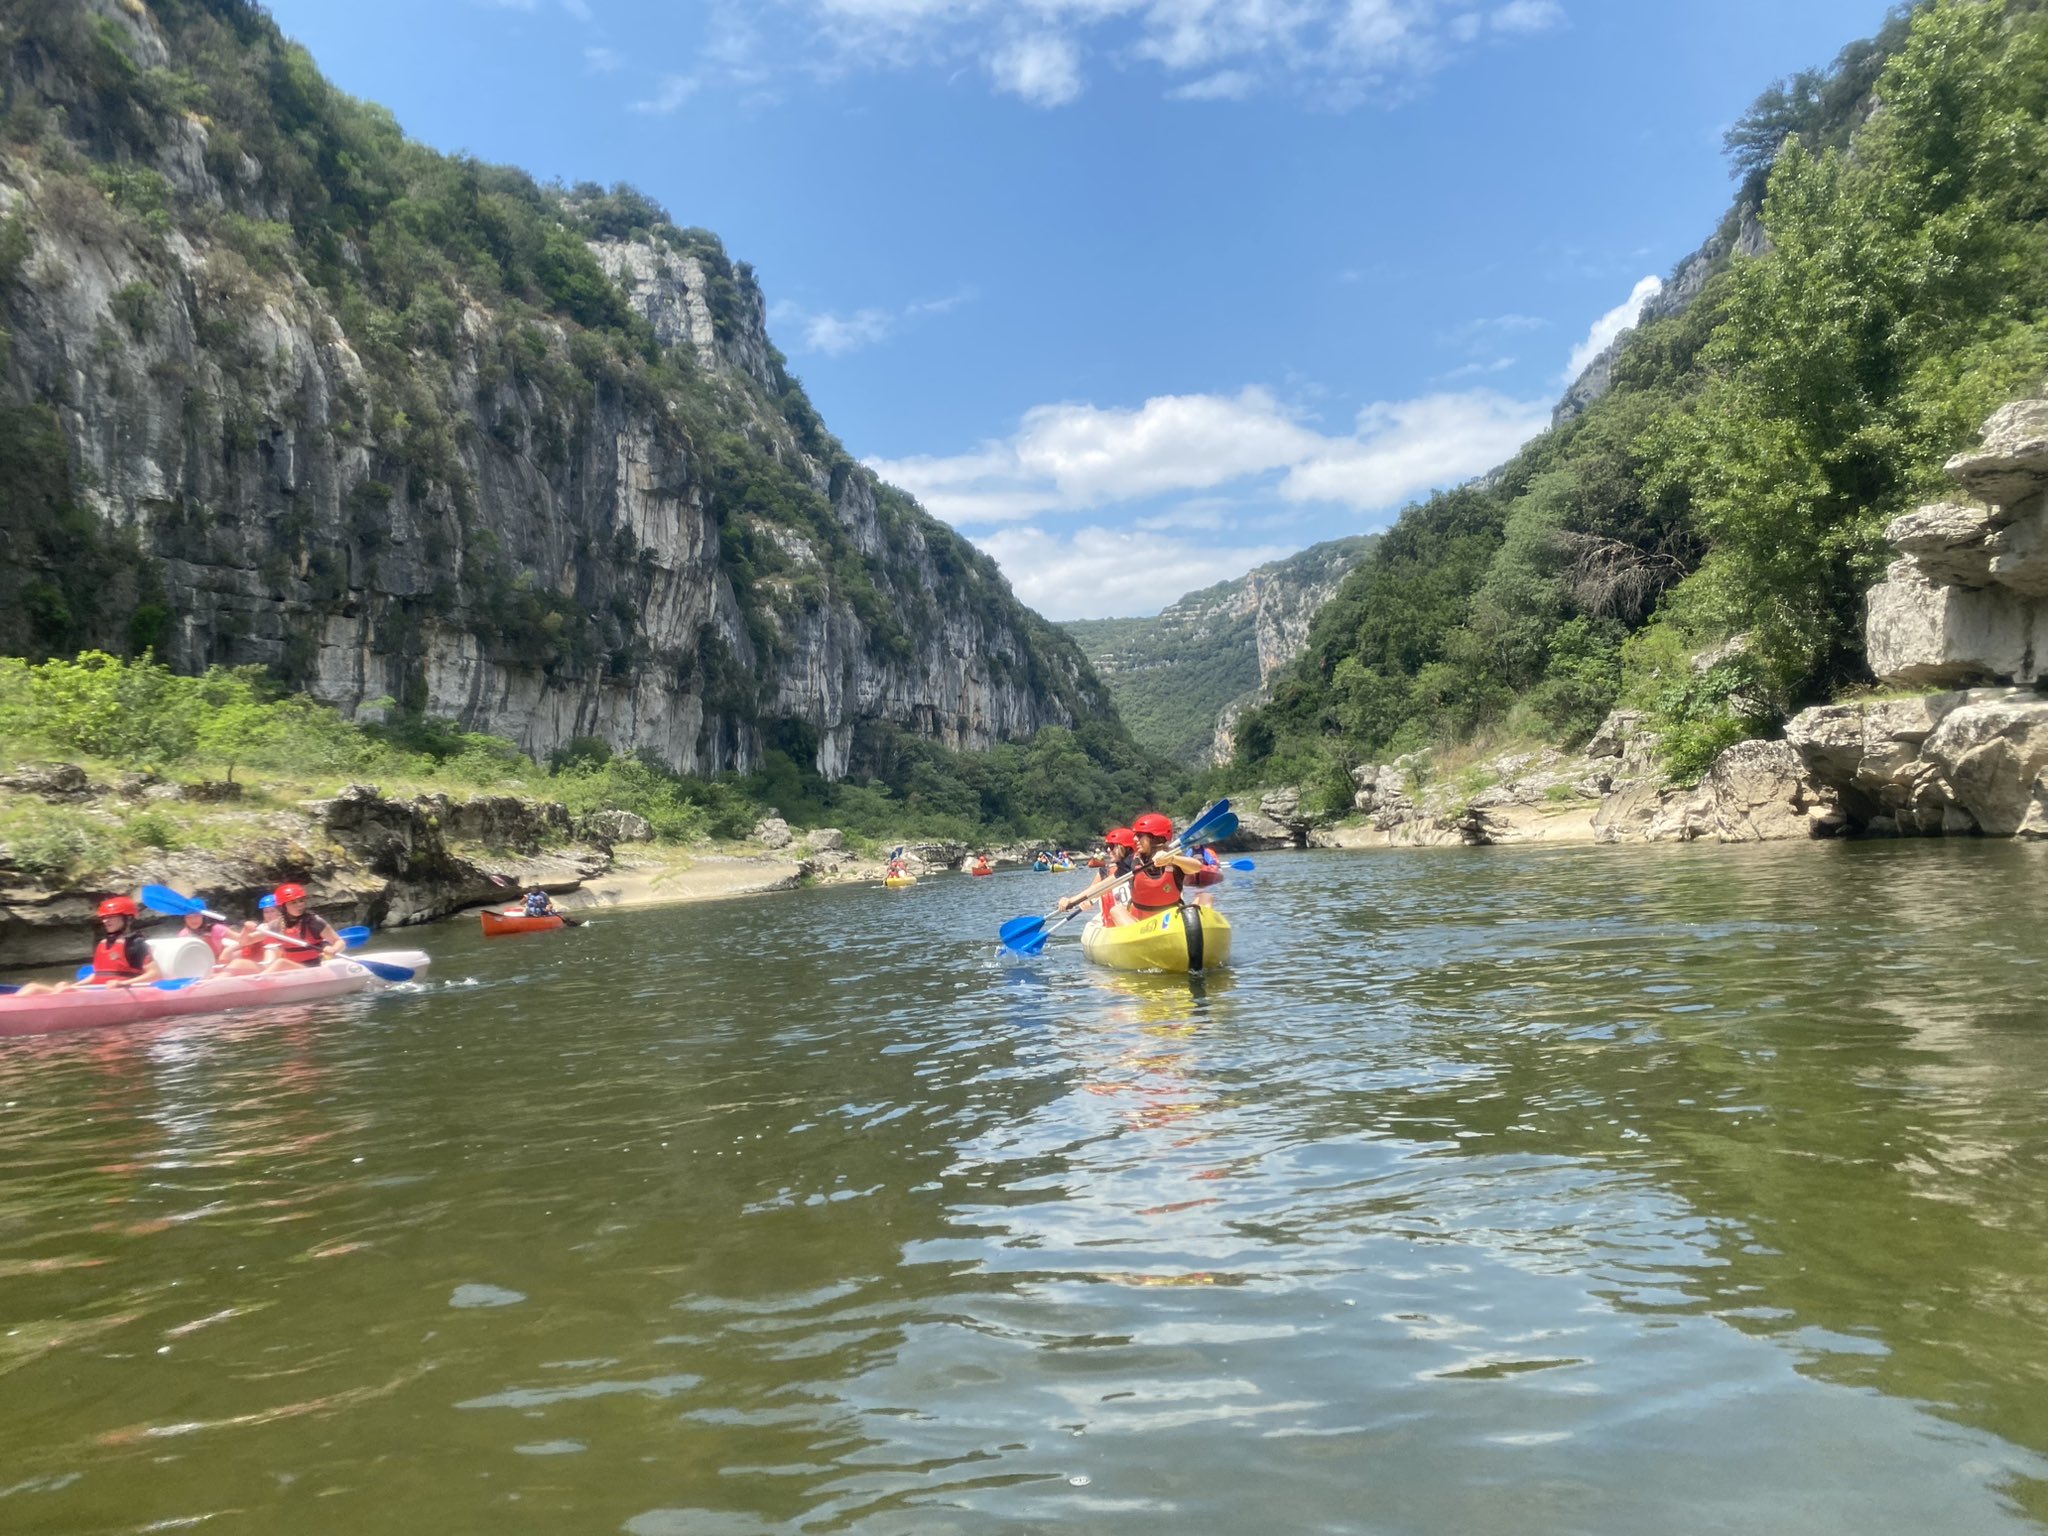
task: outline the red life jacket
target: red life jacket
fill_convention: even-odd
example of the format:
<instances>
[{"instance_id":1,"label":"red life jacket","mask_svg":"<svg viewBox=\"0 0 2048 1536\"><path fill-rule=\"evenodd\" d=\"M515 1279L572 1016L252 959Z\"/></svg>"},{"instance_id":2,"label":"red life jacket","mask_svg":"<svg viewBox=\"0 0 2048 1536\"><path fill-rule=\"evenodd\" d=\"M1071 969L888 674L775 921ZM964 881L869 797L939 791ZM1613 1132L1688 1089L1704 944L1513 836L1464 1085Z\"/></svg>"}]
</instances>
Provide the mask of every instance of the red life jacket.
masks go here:
<instances>
[{"instance_id":1,"label":"red life jacket","mask_svg":"<svg viewBox=\"0 0 2048 1536\"><path fill-rule=\"evenodd\" d=\"M288 939L294 941L281 947L284 958L305 966L319 965L327 958L324 948L328 926L317 914L308 912L295 923L289 924L278 930Z\"/></svg>"},{"instance_id":2,"label":"red life jacket","mask_svg":"<svg viewBox=\"0 0 2048 1536\"><path fill-rule=\"evenodd\" d=\"M120 936L104 937L96 944L92 957L93 981L115 981L132 979L142 974L150 958L146 940L138 933L124 931Z\"/></svg>"},{"instance_id":3,"label":"red life jacket","mask_svg":"<svg viewBox=\"0 0 2048 1536\"><path fill-rule=\"evenodd\" d=\"M1131 903L1134 909L1143 916L1182 906L1182 893L1185 877L1178 867L1170 865L1159 870L1144 865L1135 873L1131 882Z\"/></svg>"}]
</instances>

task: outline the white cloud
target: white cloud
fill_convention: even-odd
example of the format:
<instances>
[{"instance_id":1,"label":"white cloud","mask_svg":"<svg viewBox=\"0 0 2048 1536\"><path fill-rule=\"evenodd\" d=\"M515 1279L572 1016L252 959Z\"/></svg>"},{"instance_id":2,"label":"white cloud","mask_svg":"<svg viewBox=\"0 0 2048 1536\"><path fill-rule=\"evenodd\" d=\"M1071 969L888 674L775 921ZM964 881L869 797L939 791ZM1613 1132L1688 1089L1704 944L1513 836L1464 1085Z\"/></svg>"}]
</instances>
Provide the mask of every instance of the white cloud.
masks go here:
<instances>
[{"instance_id":1,"label":"white cloud","mask_svg":"<svg viewBox=\"0 0 2048 1536\"><path fill-rule=\"evenodd\" d=\"M586 23L593 19L593 12L587 0L561 0L562 9L574 19Z\"/></svg>"},{"instance_id":2,"label":"white cloud","mask_svg":"<svg viewBox=\"0 0 2048 1536\"><path fill-rule=\"evenodd\" d=\"M1339 502L1361 510L1391 507L1429 489L1460 483L1497 466L1549 425L1549 403L1517 401L1488 389L1367 406L1360 414L1353 438L1331 441L1324 451L1288 471L1279 489L1287 500Z\"/></svg>"},{"instance_id":3,"label":"white cloud","mask_svg":"<svg viewBox=\"0 0 2048 1536\"><path fill-rule=\"evenodd\" d=\"M1170 99L1185 101L1237 101L1246 99L1256 87L1257 79L1252 73L1239 69L1224 70L1178 87L1167 93Z\"/></svg>"},{"instance_id":4,"label":"white cloud","mask_svg":"<svg viewBox=\"0 0 2048 1536\"><path fill-rule=\"evenodd\" d=\"M964 288L941 298L910 303L899 312L868 306L844 316L828 312L810 311L792 301L780 300L771 306L768 318L778 326L793 326L800 337L797 350L837 357L888 340L902 321L948 313L977 296L973 288Z\"/></svg>"},{"instance_id":5,"label":"white cloud","mask_svg":"<svg viewBox=\"0 0 2048 1536\"><path fill-rule=\"evenodd\" d=\"M1336 502L1358 510L1385 509L1429 488L1456 483L1495 466L1548 423L1547 403L1514 401L1489 389L1371 406L1360 414L1353 434L1330 436L1302 422L1265 391L1251 387L1235 395L1156 396L1137 409L1109 409L1071 402L1028 410L1014 436L961 455L870 461L879 474L918 496L934 514L960 526L1022 520L1048 513L1088 511L1173 493L1204 491L1278 474L1278 491L1286 500Z\"/></svg>"},{"instance_id":6,"label":"white cloud","mask_svg":"<svg viewBox=\"0 0 2048 1536\"><path fill-rule=\"evenodd\" d=\"M585 47L584 54L587 71L593 73L606 73L616 71L623 66L624 60L615 50L605 47Z\"/></svg>"},{"instance_id":7,"label":"white cloud","mask_svg":"<svg viewBox=\"0 0 2048 1536\"><path fill-rule=\"evenodd\" d=\"M1590 363L1611 345L1623 331L1635 325L1645 305L1662 292L1664 284L1660 278L1651 274L1638 281L1627 299L1595 321L1586 338L1574 348L1563 375L1563 382L1568 385L1576 381Z\"/></svg>"},{"instance_id":8,"label":"white cloud","mask_svg":"<svg viewBox=\"0 0 2048 1536\"><path fill-rule=\"evenodd\" d=\"M1555 0L1511 0L1507 4L1494 11L1489 18L1489 24L1497 32L1528 35L1548 30L1563 23L1565 16L1561 5Z\"/></svg>"},{"instance_id":9,"label":"white cloud","mask_svg":"<svg viewBox=\"0 0 2048 1536\"><path fill-rule=\"evenodd\" d=\"M892 318L884 311L867 307L845 318L829 314L812 315L805 323L804 336L807 349L836 357L886 340L893 326Z\"/></svg>"},{"instance_id":10,"label":"white cloud","mask_svg":"<svg viewBox=\"0 0 2048 1536\"><path fill-rule=\"evenodd\" d=\"M975 542L997 561L1021 600L1052 619L1152 614L1185 593L1243 574L1251 568L1291 553L1294 546L1213 547L1148 532L1086 527L1064 537L1033 528L1003 529Z\"/></svg>"},{"instance_id":11,"label":"white cloud","mask_svg":"<svg viewBox=\"0 0 2048 1536\"><path fill-rule=\"evenodd\" d=\"M782 0L781 12L803 30L783 51L796 67L827 76L851 69L930 67L952 76L969 64L986 73L997 89L1043 107L1066 105L1081 96L1083 53L1159 68L1174 100L1243 100L1261 86L1293 79L1305 98L1325 107L1351 107L1371 98L1398 99L1420 79L1491 34L1503 37L1540 31L1564 19L1556 0L1508 0L1487 12L1470 0Z\"/></svg>"},{"instance_id":12,"label":"white cloud","mask_svg":"<svg viewBox=\"0 0 2048 1536\"><path fill-rule=\"evenodd\" d=\"M670 115L680 109L699 89L700 83L694 76L671 74L662 77L659 89L654 97L632 103L630 109L638 113L654 115Z\"/></svg>"},{"instance_id":13,"label":"white cloud","mask_svg":"<svg viewBox=\"0 0 2048 1536\"><path fill-rule=\"evenodd\" d=\"M1513 367L1520 360L1513 356L1503 356L1487 361L1473 361L1460 366L1440 376L1443 381L1453 381L1461 379L1488 376L1504 372Z\"/></svg>"},{"instance_id":14,"label":"white cloud","mask_svg":"<svg viewBox=\"0 0 2048 1536\"><path fill-rule=\"evenodd\" d=\"M999 89L1038 107L1050 108L1068 104L1080 96L1082 89L1079 50L1072 40L1062 34L1049 32L1017 38L1002 47L988 59L989 69Z\"/></svg>"}]
</instances>

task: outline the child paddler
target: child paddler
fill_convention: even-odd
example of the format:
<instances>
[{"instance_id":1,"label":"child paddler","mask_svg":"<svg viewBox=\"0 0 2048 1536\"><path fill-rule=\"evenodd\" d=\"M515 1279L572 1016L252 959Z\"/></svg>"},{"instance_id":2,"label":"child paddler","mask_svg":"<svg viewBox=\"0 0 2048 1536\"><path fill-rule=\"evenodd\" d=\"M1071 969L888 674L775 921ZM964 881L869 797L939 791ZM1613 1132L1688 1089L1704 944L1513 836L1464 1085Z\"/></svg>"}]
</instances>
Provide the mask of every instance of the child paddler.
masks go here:
<instances>
[{"instance_id":1,"label":"child paddler","mask_svg":"<svg viewBox=\"0 0 2048 1536\"><path fill-rule=\"evenodd\" d=\"M1136 867L1132 829L1118 827L1105 834L1104 841L1108 851L1107 866L1090 888L1108 882L1100 896L1102 924L1113 927L1123 915L1122 882L1130 877ZM1057 905L1059 911L1069 911L1090 898L1087 892L1060 899Z\"/></svg>"},{"instance_id":2,"label":"child paddler","mask_svg":"<svg viewBox=\"0 0 2048 1536\"><path fill-rule=\"evenodd\" d=\"M293 882L278 887L275 893L275 909L271 921L258 931L257 941L278 945L279 953L264 969L272 971L294 966L309 967L346 954L346 945L332 925L308 908L306 890Z\"/></svg>"},{"instance_id":3,"label":"child paddler","mask_svg":"<svg viewBox=\"0 0 2048 1536\"><path fill-rule=\"evenodd\" d=\"M30 983L21 987L19 996L69 992L87 986L150 984L161 977L145 938L135 925L140 909L132 897L118 896L100 902L96 914L102 933L92 953L90 977L62 983Z\"/></svg>"},{"instance_id":4,"label":"child paddler","mask_svg":"<svg viewBox=\"0 0 2048 1536\"><path fill-rule=\"evenodd\" d=\"M1141 919L1183 906L1186 879L1203 871L1204 865L1200 859L1167 851L1167 845L1175 832L1170 819L1156 812L1140 816L1132 823L1137 867L1132 876L1130 901L1133 914Z\"/></svg>"}]
</instances>

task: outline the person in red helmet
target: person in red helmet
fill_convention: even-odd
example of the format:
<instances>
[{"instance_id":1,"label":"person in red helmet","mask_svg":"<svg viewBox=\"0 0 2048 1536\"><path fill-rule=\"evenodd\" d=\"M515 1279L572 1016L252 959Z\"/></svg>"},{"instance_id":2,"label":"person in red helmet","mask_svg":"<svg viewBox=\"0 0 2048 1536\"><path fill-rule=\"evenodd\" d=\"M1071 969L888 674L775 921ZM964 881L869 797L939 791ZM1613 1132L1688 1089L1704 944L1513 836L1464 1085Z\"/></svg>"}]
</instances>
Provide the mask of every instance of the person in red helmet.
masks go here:
<instances>
[{"instance_id":1,"label":"person in red helmet","mask_svg":"<svg viewBox=\"0 0 2048 1536\"><path fill-rule=\"evenodd\" d=\"M117 896L100 902L96 915L102 931L92 955L90 977L63 983L29 983L20 989L21 995L67 992L85 986L150 984L161 977L146 940L136 926L140 908L131 897Z\"/></svg>"},{"instance_id":2,"label":"person in red helmet","mask_svg":"<svg viewBox=\"0 0 2048 1536\"><path fill-rule=\"evenodd\" d=\"M259 932L259 942L264 934L276 935L270 941L278 946L278 954L264 969L275 970L296 966L309 967L346 953L346 945L336 930L323 918L309 909L305 888L293 882L278 886L275 892L275 907L271 923Z\"/></svg>"},{"instance_id":3,"label":"person in red helmet","mask_svg":"<svg viewBox=\"0 0 2048 1536\"><path fill-rule=\"evenodd\" d=\"M1113 926L1127 915L1125 883L1135 872L1136 864L1134 835L1130 828L1118 827L1103 835L1110 856L1102 878L1114 882L1101 895L1101 920L1105 926ZM1057 904L1060 911L1070 910L1088 898L1084 894L1064 898Z\"/></svg>"},{"instance_id":4,"label":"person in red helmet","mask_svg":"<svg viewBox=\"0 0 2048 1536\"><path fill-rule=\"evenodd\" d=\"M1132 877L1130 901L1132 913L1140 919L1183 906L1183 890L1187 877L1197 874L1204 868L1200 860L1167 851L1174 832L1172 821L1155 811L1136 818L1131 827L1136 848L1136 869Z\"/></svg>"}]
</instances>

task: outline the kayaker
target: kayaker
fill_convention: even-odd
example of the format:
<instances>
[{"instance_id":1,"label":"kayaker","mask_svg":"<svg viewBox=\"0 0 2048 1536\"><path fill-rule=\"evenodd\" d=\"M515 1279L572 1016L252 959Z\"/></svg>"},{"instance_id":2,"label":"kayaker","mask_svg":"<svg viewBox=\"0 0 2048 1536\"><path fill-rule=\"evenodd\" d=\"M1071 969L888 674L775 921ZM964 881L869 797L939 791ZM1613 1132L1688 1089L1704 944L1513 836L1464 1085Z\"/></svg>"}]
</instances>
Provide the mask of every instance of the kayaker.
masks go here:
<instances>
[{"instance_id":1,"label":"kayaker","mask_svg":"<svg viewBox=\"0 0 2048 1536\"><path fill-rule=\"evenodd\" d=\"M1154 811L1137 817L1132 824L1137 866L1131 880L1131 909L1140 919L1183 906L1183 887L1188 876L1199 874L1204 866L1199 859L1166 851L1174 829L1170 819Z\"/></svg>"},{"instance_id":2,"label":"kayaker","mask_svg":"<svg viewBox=\"0 0 2048 1536\"><path fill-rule=\"evenodd\" d=\"M222 915L207 908L185 914L182 920L181 935L198 938L206 943L213 955L216 966L224 966L234 960L240 949L239 940Z\"/></svg>"},{"instance_id":3,"label":"kayaker","mask_svg":"<svg viewBox=\"0 0 2048 1536\"><path fill-rule=\"evenodd\" d=\"M1113 882L1100 896L1102 920L1105 926L1112 926L1122 917L1124 894L1121 883L1133 872L1133 834L1129 828L1115 828L1105 835L1105 843L1109 850L1111 864L1103 870L1102 879ZM1087 899L1085 894L1063 897L1056 906L1062 911L1070 910Z\"/></svg>"},{"instance_id":4,"label":"kayaker","mask_svg":"<svg viewBox=\"0 0 2048 1536\"><path fill-rule=\"evenodd\" d=\"M92 952L90 977L62 983L30 983L21 987L19 995L36 995L69 992L80 988L113 985L129 986L152 983L161 977L146 940L136 926L140 908L130 896L116 896L100 902L96 914L103 933Z\"/></svg>"},{"instance_id":5,"label":"kayaker","mask_svg":"<svg viewBox=\"0 0 2048 1536\"><path fill-rule=\"evenodd\" d=\"M558 917L563 915L555 907L550 896L543 888L537 886L524 893L524 915L533 918Z\"/></svg>"},{"instance_id":6,"label":"kayaker","mask_svg":"<svg viewBox=\"0 0 2048 1536\"><path fill-rule=\"evenodd\" d=\"M977 855L975 865L970 872L975 875L989 875L994 872L989 860L988 854Z\"/></svg>"},{"instance_id":7,"label":"kayaker","mask_svg":"<svg viewBox=\"0 0 2048 1536\"><path fill-rule=\"evenodd\" d=\"M278 887L275 893L275 915L265 931L275 936L272 942L279 944L279 953L264 969L276 970L292 966L310 967L346 953L346 945L332 925L308 908L306 890L293 882Z\"/></svg>"},{"instance_id":8,"label":"kayaker","mask_svg":"<svg viewBox=\"0 0 2048 1536\"><path fill-rule=\"evenodd\" d=\"M1128 914L1128 886L1125 882L1135 869L1135 853L1134 836L1131 829L1118 827L1105 834L1106 857L1105 876L1119 881L1103 894L1101 905L1101 920L1105 926L1114 926Z\"/></svg>"}]
</instances>

